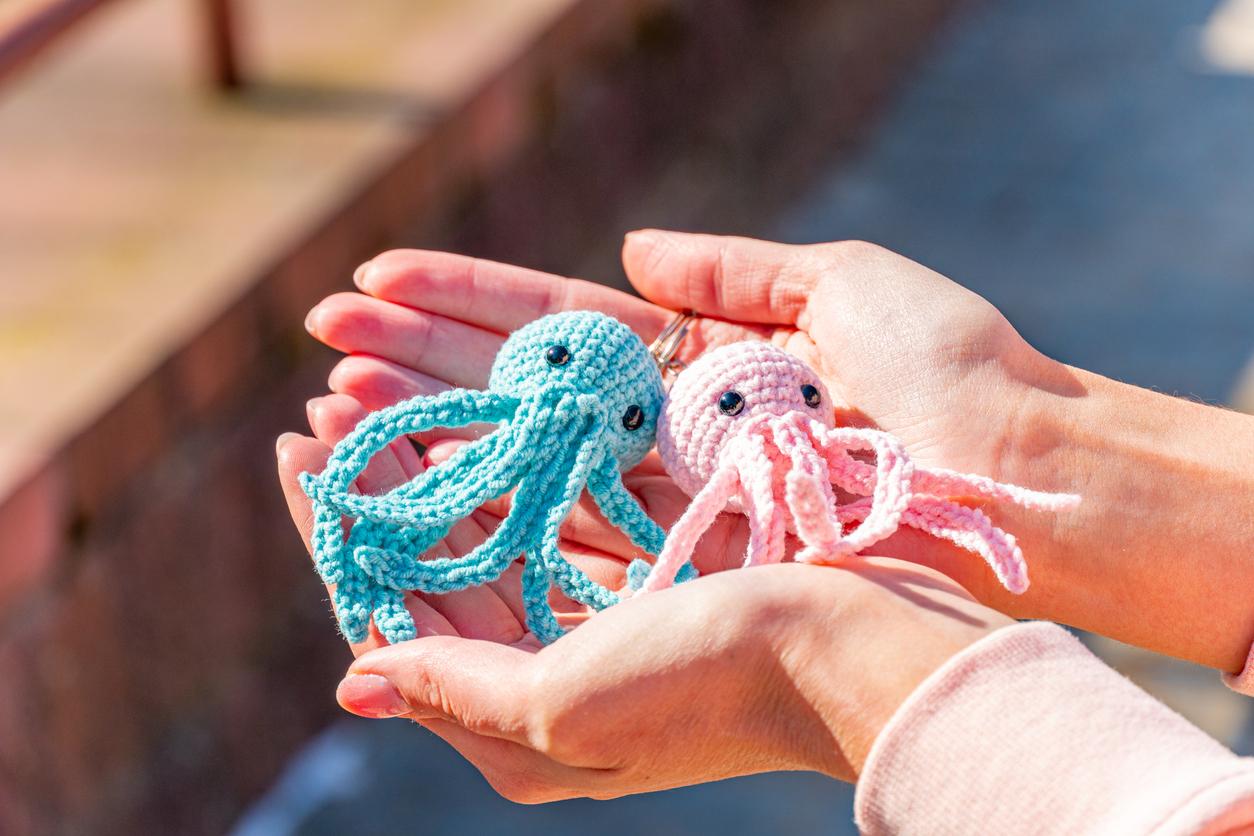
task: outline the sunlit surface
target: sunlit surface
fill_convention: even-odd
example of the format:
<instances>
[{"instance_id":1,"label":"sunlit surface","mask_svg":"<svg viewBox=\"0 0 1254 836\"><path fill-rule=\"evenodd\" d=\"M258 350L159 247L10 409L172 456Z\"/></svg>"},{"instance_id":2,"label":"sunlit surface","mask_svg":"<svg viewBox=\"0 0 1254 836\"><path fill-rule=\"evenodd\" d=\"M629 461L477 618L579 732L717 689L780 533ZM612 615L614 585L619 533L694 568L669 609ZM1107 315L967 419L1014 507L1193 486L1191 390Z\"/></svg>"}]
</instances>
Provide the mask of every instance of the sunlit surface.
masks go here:
<instances>
[{"instance_id":1,"label":"sunlit surface","mask_svg":"<svg viewBox=\"0 0 1254 836\"><path fill-rule=\"evenodd\" d=\"M1211 67L1219 71L1254 74L1254 0L1224 0L1211 16L1202 29L1199 40L1202 56Z\"/></svg>"}]
</instances>

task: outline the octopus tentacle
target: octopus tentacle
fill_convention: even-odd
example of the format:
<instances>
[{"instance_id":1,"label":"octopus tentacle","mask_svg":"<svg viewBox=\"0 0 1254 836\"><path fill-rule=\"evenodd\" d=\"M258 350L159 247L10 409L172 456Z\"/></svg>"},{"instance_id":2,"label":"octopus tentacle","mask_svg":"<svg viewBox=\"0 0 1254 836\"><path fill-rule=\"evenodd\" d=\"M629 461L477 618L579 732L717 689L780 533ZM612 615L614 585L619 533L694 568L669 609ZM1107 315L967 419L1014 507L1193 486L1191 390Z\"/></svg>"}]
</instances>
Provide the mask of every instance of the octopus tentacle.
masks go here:
<instances>
[{"instance_id":1,"label":"octopus tentacle","mask_svg":"<svg viewBox=\"0 0 1254 836\"><path fill-rule=\"evenodd\" d=\"M912 497L912 484L915 467L900 441L887 433L868 429L838 428L826 431L818 440L820 449L827 452L833 483L845 488L840 477L848 473L850 469L838 470L838 466L845 467L845 460L857 463L846 451L850 449L869 450L875 452L874 479L870 491L863 489L856 492L871 493L871 509L865 519L841 541L841 551L846 554L856 553L891 535L896 529ZM844 456L830 454L833 449Z\"/></svg>"},{"instance_id":2,"label":"octopus tentacle","mask_svg":"<svg viewBox=\"0 0 1254 836\"><path fill-rule=\"evenodd\" d=\"M611 524L626 533L633 543L651 555L659 554L665 541L665 532L654 520L647 515L636 498L624 485L616 462L610 457L604 457L592 470L589 476L587 487L602 513Z\"/></svg>"},{"instance_id":3,"label":"octopus tentacle","mask_svg":"<svg viewBox=\"0 0 1254 836\"><path fill-rule=\"evenodd\" d=\"M523 580L523 598L528 628L544 645L553 642L564 633L548 604L548 593L553 581L572 600L601 609L618 601L615 595L595 582L561 555L558 545L561 523L581 494L589 476L605 455L600 441L604 423L597 417L587 428L572 434L581 441L570 447L560 463L558 472L566 472L565 482L555 483L543 504L547 509L539 538L528 550Z\"/></svg>"},{"instance_id":4,"label":"octopus tentacle","mask_svg":"<svg viewBox=\"0 0 1254 836\"><path fill-rule=\"evenodd\" d=\"M391 644L409 640L417 637L417 631L412 617L405 605L405 593L389 589L376 589L373 619L381 634L385 636Z\"/></svg>"},{"instance_id":5,"label":"octopus tentacle","mask_svg":"<svg viewBox=\"0 0 1254 836\"><path fill-rule=\"evenodd\" d=\"M452 524L446 520L438 527L420 532L424 542L416 544L414 529L392 532L372 525L354 550L355 560L377 583L396 589L414 589L437 593L454 591L496 579L518 555L540 541L544 514L561 500L561 476L574 468L582 447L572 450L569 441L579 433L567 410L555 408L547 411L545 418L553 426L540 428L555 448L563 451L561 458L550 467L532 471L519 482L518 492L530 498L529 502L516 504L490 537L464 557L414 561L410 556L422 545L428 545L441 537Z\"/></svg>"},{"instance_id":6,"label":"octopus tentacle","mask_svg":"<svg viewBox=\"0 0 1254 836\"><path fill-rule=\"evenodd\" d=\"M764 427L730 444L729 459L735 463L740 483L739 497L749 523L749 537L743 567L780 562L784 556L787 519L776 498L775 476L779 463L771 454L779 451L766 439Z\"/></svg>"},{"instance_id":7,"label":"octopus tentacle","mask_svg":"<svg viewBox=\"0 0 1254 836\"><path fill-rule=\"evenodd\" d=\"M730 462L716 470L707 483L695 496L685 512L670 530L663 548L652 570L636 592L654 592L671 586L680 570L694 551L695 545L740 486L740 478L736 467ZM628 591L623 591L620 596L627 597Z\"/></svg>"},{"instance_id":8,"label":"octopus tentacle","mask_svg":"<svg viewBox=\"0 0 1254 836\"><path fill-rule=\"evenodd\" d=\"M490 536L469 553L459 558L442 557L424 561L413 561L411 548L406 542L394 543L386 534L378 538L379 542L368 542L354 547L354 560L376 583L395 589L412 589L434 593L450 592L496 580L533 539L533 535L539 525L539 502L514 507ZM555 476L552 469L543 469L527 475L519 484L518 491L528 496L546 497Z\"/></svg>"},{"instance_id":9,"label":"octopus tentacle","mask_svg":"<svg viewBox=\"0 0 1254 836\"><path fill-rule=\"evenodd\" d=\"M490 434L461 447L440 467L429 469L409 482L381 495L373 496L331 491L325 484L310 485L311 494L343 514L375 522L424 528L436 526L448 520L464 518L485 502L510 490L532 462L535 448L555 419L554 410L548 407L524 402L516 414L516 419Z\"/></svg>"},{"instance_id":10,"label":"octopus tentacle","mask_svg":"<svg viewBox=\"0 0 1254 836\"><path fill-rule=\"evenodd\" d=\"M924 467L916 465L911 489L916 493L943 496L968 496L997 501L1007 501L1031 510L1058 511L1074 507L1081 501L1077 494L1038 491L1011 484L1003 483L981 475L963 473L943 468ZM875 484L876 472L874 465L854 459L841 445L825 444L821 448L831 468L834 484L852 493L870 494ZM811 436L818 438L832 432L820 423L811 421Z\"/></svg>"},{"instance_id":11,"label":"octopus tentacle","mask_svg":"<svg viewBox=\"0 0 1254 836\"><path fill-rule=\"evenodd\" d=\"M843 528L835 513L836 501L825 460L815 448L810 437L786 422L779 421L775 431L776 445L791 464L785 479L785 500L798 535L806 547L795 559L805 562L819 562L823 556L841 557L853 552L843 537Z\"/></svg>"},{"instance_id":12,"label":"octopus tentacle","mask_svg":"<svg viewBox=\"0 0 1254 836\"><path fill-rule=\"evenodd\" d=\"M451 390L432 397L419 396L369 414L336 446L326 470L319 477L307 473L300 476L302 486L309 494L319 483L330 492L345 492L373 457L398 437L441 427L458 427L482 421L499 422L514 414L519 404L519 399L495 393L460 390Z\"/></svg>"},{"instance_id":13,"label":"octopus tentacle","mask_svg":"<svg viewBox=\"0 0 1254 836\"><path fill-rule=\"evenodd\" d=\"M375 604L375 596L376 588L360 569L349 562L341 566L337 582L332 593L332 600L341 632L347 641L354 643L364 641L368 633L368 627Z\"/></svg>"},{"instance_id":14,"label":"octopus tentacle","mask_svg":"<svg viewBox=\"0 0 1254 836\"><path fill-rule=\"evenodd\" d=\"M548 597L551 586L551 579L538 555L529 555L523 567L522 596L527 626L540 642L547 645L555 641L562 636L564 632L548 603Z\"/></svg>"},{"instance_id":15,"label":"octopus tentacle","mask_svg":"<svg viewBox=\"0 0 1254 836\"><path fill-rule=\"evenodd\" d=\"M996 481L988 477L972 474L966 474L942 468L917 468L915 488L920 493L942 496L969 496L985 499L1010 502L1024 508L1043 511L1060 511L1074 507L1081 501L1077 494L1043 492Z\"/></svg>"},{"instance_id":16,"label":"octopus tentacle","mask_svg":"<svg viewBox=\"0 0 1254 836\"><path fill-rule=\"evenodd\" d=\"M997 526L982 510L962 505L952 500L933 496L916 496L910 508L903 514L902 522L911 527L950 542L983 558L1006 589L1016 595L1026 591L1030 583L1025 559L1015 537ZM838 508L839 516L846 521L856 521L870 511L870 503L864 500Z\"/></svg>"},{"instance_id":17,"label":"octopus tentacle","mask_svg":"<svg viewBox=\"0 0 1254 836\"><path fill-rule=\"evenodd\" d=\"M590 474L605 455L601 440L604 424L598 416L584 434L567 471L566 481L557 497L557 502L550 503L542 531L538 556L552 579L568 598L596 609L603 609L619 601L615 594L590 579L585 573L562 556L559 548L560 526L582 492Z\"/></svg>"}]
</instances>

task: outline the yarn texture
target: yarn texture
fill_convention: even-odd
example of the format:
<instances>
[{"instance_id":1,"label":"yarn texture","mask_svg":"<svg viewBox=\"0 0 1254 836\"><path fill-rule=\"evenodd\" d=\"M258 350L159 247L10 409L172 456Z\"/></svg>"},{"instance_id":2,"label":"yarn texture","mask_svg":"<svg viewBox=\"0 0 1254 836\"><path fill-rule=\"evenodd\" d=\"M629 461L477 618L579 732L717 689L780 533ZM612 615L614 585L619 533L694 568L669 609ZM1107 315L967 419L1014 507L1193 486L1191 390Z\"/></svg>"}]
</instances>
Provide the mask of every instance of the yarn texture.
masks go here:
<instances>
[{"instance_id":1,"label":"yarn texture","mask_svg":"<svg viewBox=\"0 0 1254 836\"><path fill-rule=\"evenodd\" d=\"M623 589L622 596L668 588L716 516L726 508L745 512L751 530L744 565L775 563L785 558L785 534L793 531L804 546L795 559L813 563L833 563L871 547L905 525L949 541L984 558L1007 590L1021 594L1030 584L1025 559L1014 537L996 526L982 510L955 501L959 496L1004 502L1042 511L1058 511L1076 506L1079 496L1034 491L975 475L915 465L899 439L878 430L835 427L832 397L816 373L794 356L766 342L740 342L706 353L680 374L664 401L658 433L658 450L669 474L694 500L669 533L663 552L648 575ZM836 488L855 499L839 503Z\"/></svg>"},{"instance_id":2,"label":"yarn texture","mask_svg":"<svg viewBox=\"0 0 1254 836\"><path fill-rule=\"evenodd\" d=\"M550 643L563 633L547 600L554 584L569 598L599 610L619 601L616 594L591 580L558 552L558 528L586 487L606 518L646 554L660 554L665 536L623 485L620 473L637 465L653 446L663 395L661 375L643 342L624 324L597 312L577 311L545 316L510 335L494 362L487 391L452 390L435 396L420 396L370 414L336 446L321 475L301 474L301 485L314 504L313 550L316 567L323 580L334 587L333 598L341 632L352 643L365 640L372 617L380 633L392 644L416 637L415 625L404 604L406 592L448 593L493 581L524 555L523 592L528 628L543 642ZM498 429L458 449L450 459L385 494L371 497L353 492L352 485L372 457L396 438L437 428L458 427L480 422L497 423ZM510 512L484 542L463 557L423 557L454 525L485 502L514 489ZM346 537L341 518L354 520Z\"/></svg>"}]
</instances>

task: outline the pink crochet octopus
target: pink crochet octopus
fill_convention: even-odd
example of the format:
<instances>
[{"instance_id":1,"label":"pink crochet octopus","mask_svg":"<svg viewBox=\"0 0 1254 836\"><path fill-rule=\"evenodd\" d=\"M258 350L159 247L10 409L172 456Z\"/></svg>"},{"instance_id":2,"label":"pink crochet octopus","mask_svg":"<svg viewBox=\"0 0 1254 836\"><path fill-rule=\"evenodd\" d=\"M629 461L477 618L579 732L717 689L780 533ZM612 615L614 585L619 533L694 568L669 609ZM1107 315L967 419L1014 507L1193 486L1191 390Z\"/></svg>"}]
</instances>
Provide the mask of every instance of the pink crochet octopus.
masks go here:
<instances>
[{"instance_id":1,"label":"pink crochet octopus","mask_svg":"<svg viewBox=\"0 0 1254 836\"><path fill-rule=\"evenodd\" d=\"M706 353L679 375L664 402L656 442L667 471L694 500L669 533L662 552L638 591L656 591L671 586L704 532L725 507L746 513L751 533L744 566L779 562L784 558L786 531L794 532L803 545L795 560L830 564L864 550L894 533L902 524L950 541L985 558L1004 587L1017 595L1029 587L1027 567L1014 537L996 526L982 510L955 502L953 496L1010 502L1027 508L1050 511L1074 507L1079 496L1039 492L945 469L916 466L899 440L883 431L835 426L833 401L815 371L784 350L764 342L740 342ZM840 502L834 487L855 498Z\"/></svg>"}]
</instances>

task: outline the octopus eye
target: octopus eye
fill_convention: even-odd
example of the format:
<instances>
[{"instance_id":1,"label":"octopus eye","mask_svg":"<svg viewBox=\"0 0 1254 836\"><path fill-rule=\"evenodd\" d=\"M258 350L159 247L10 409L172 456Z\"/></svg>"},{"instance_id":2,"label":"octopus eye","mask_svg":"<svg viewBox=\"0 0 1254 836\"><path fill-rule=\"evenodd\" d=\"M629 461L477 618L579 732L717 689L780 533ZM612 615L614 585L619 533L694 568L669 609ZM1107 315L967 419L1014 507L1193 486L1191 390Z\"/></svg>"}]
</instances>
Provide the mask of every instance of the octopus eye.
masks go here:
<instances>
[{"instance_id":1,"label":"octopus eye","mask_svg":"<svg viewBox=\"0 0 1254 836\"><path fill-rule=\"evenodd\" d=\"M806 405L813 408L819 406L821 402L821 394L817 387L810 384L805 384L800 387Z\"/></svg>"},{"instance_id":2,"label":"octopus eye","mask_svg":"<svg viewBox=\"0 0 1254 836\"><path fill-rule=\"evenodd\" d=\"M732 416L739 414L744 409L745 403L744 398L738 393L734 391L727 391L721 395L718 401L718 406L721 412L727 415Z\"/></svg>"},{"instance_id":3,"label":"octopus eye","mask_svg":"<svg viewBox=\"0 0 1254 836\"><path fill-rule=\"evenodd\" d=\"M545 358L548 363L553 366L564 366L570 359L570 353L565 346L559 344L550 346L545 353Z\"/></svg>"},{"instance_id":4,"label":"octopus eye","mask_svg":"<svg viewBox=\"0 0 1254 836\"><path fill-rule=\"evenodd\" d=\"M625 429L629 431L634 431L638 429L643 425L645 416L642 408L636 404L632 404L627 407L622 417L622 423Z\"/></svg>"}]
</instances>

